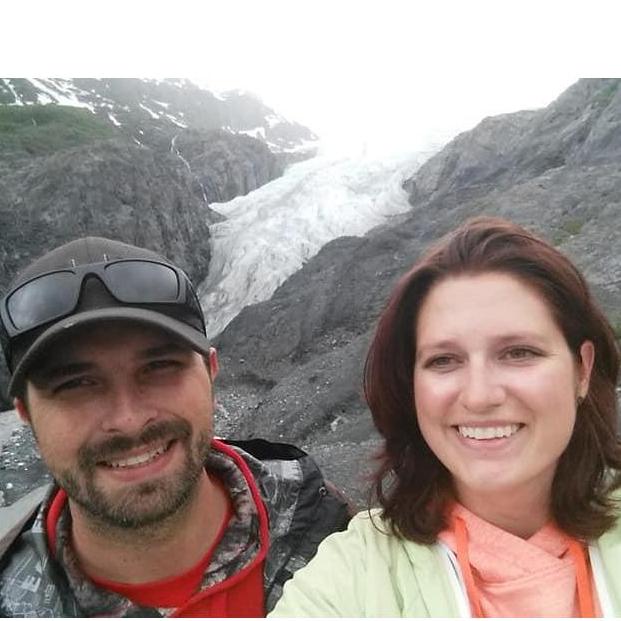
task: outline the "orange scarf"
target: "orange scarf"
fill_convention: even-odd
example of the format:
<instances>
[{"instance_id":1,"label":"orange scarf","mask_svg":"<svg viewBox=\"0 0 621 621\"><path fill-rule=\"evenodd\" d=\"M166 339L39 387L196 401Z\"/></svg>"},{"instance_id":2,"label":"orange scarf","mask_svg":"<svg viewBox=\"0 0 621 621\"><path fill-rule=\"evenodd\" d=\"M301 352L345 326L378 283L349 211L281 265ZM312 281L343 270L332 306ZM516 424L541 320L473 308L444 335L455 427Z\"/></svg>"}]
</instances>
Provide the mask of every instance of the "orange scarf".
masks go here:
<instances>
[{"instance_id":1,"label":"orange scarf","mask_svg":"<svg viewBox=\"0 0 621 621\"><path fill-rule=\"evenodd\" d=\"M539 616L539 609L542 613L566 616L592 617L599 613L593 590L588 558L585 548L577 541L566 536L551 525L546 526L529 540L522 540L476 516L460 505L455 505L450 517L450 528L442 532L439 537L455 552L464 580L473 615L477 617L493 616L523 616L528 611L527 616ZM572 582L572 572L575 577L574 586L577 590L577 608L564 608ZM471 559L472 553L475 560L473 565ZM542 599L538 608L538 598Z\"/></svg>"}]
</instances>

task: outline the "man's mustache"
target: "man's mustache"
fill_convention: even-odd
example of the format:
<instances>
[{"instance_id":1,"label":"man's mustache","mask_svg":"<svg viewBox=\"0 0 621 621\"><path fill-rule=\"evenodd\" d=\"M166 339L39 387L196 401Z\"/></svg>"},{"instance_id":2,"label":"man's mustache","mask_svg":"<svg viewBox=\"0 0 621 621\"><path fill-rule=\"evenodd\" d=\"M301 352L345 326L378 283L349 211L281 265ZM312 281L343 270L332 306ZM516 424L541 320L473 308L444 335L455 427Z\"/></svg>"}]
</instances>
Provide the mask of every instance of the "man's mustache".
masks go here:
<instances>
[{"instance_id":1,"label":"man's mustache","mask_svg":"<svg viewBox=\"0 0 621 621\"><path fill-rule=\"evenodd\" d=\"M190 424L184 420L170 420L153 423L144 429L136 436L116 435L100 442L82 446L78 453L78 464L84 468L90 468L103 461L110 461L118 455L136 448L150 444L160 440L177 440L184 441L190 438L192 432Z\"/></svg>"}]
</instances>

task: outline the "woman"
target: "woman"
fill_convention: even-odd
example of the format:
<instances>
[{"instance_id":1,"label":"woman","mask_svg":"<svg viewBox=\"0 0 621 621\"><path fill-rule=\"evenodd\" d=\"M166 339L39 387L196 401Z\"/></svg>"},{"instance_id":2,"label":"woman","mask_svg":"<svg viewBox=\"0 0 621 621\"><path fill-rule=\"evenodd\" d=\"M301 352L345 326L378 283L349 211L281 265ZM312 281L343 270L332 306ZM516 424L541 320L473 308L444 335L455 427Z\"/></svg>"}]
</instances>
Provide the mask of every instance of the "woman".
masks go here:
<instances>
[{"instance_id":1,"label":"woman","mask_svg":"<svg viewBox=\"0 0 621 621\"><path fill-rule=\"evenodd\" d=\"M425 255L398 283L381 318L365 364L365 392L375 423L385 442L375 483L381 509L356 515L346 532L333 535L322 544L315 559L288 582L274 616L478 616L621 616L621 526L617 526L615 492L621 485L621 448L617 439L616 388L619 370L619 354L611 328L592 298L582 276L564 255L523 228L501 219L481 218L465 223Z\"/></svg>"}]
</instances>

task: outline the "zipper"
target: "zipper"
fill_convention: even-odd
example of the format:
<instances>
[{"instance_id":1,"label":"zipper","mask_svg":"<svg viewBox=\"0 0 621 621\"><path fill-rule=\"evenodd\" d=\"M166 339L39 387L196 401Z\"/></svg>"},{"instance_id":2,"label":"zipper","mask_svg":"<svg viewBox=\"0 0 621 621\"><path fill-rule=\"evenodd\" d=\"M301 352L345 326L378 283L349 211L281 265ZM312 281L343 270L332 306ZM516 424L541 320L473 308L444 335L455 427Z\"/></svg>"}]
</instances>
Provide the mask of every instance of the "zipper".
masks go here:
<instances>
[{"instance_id":1,"label":"zipper","mask_svg":"<svg viewBox=\"0 0 621 621\"><path fill-rule=\"evenodd\" d=\"M466 586L456 556L448 546L439 540L434 546L438 551L443 564L447 572L447 576L457 604L459 618L468 619L473 618L467 594Z\"/></svg>"},{"instance_id":2,"label":"zipper","mask_svg":"<svg viewBox=\"0 0 621 621\"><path fill-rule=\"evenodd\" d=\"M603 618L616 618L606 580L603 561L600 550L597 544L594 544L589 544L588 549L590 559L594 585L598 598Z\"/></svg>"}]
</instances>

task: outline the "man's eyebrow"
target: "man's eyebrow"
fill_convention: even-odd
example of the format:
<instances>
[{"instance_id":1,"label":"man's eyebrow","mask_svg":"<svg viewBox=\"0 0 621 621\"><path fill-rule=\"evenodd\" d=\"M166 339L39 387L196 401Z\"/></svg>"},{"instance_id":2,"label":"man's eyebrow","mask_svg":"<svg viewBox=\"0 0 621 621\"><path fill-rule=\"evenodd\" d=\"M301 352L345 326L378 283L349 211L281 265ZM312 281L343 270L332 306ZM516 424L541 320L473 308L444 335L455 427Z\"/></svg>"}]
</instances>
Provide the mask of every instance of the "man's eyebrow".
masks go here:
<instances>
[{"instance_id":1,"label":"man's eyebrow","mask_svg":"<svg viewBox=\"0 0 621 621\"><path fill-rule=\"evenodd\" d=\"M191 353L192 349L186 345L174 342L170 342L145 349L139 353L139 358L151 358L173 354Z\"/></svg>"},{"instance_id":2,"label":"man's eyebrow","mask_svg":"<svg viewBox=\"0 0 621 621\"><path fill-rule=\"evenodd\" d=\"M32 374L32 382L39 385L44 385L56 379L57 379L85 372L93 369L95 365L88 362L71 361L67 362L61 362L57 364L52 364L42 367Z\"/></svg>"}]
</instances>

